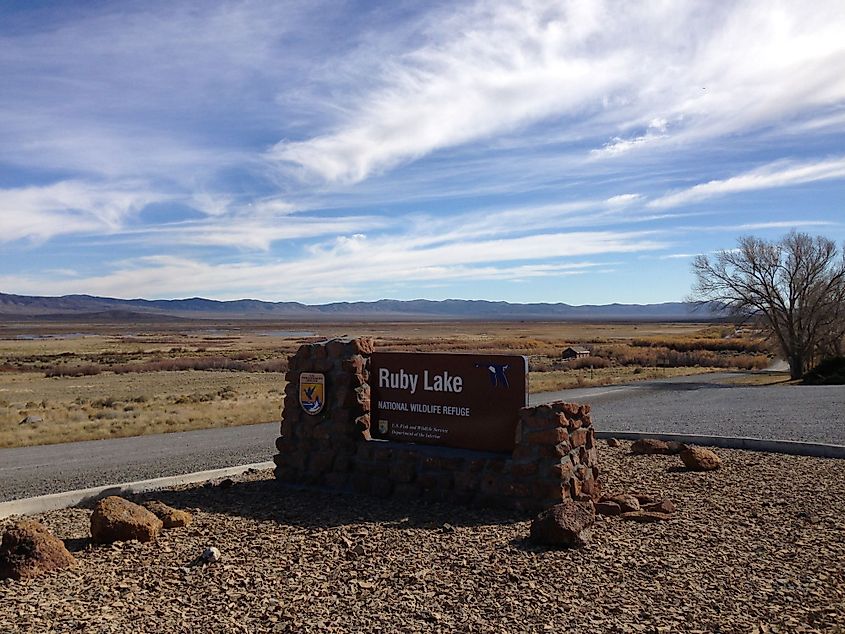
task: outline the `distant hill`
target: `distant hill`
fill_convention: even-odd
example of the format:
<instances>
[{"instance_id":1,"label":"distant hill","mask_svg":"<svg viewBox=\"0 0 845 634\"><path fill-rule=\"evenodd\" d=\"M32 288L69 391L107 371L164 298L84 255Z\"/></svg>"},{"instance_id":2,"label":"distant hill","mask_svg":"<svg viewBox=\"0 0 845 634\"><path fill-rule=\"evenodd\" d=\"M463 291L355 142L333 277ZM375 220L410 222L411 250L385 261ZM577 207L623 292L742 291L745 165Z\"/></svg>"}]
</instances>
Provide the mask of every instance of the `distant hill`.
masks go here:
<instances>
[{"instance_id":1,"label":"distant hill","mask_svg":"<svg viewBox=\"0 0 845 634\"><path fill-rule=\"evenodd\" d=\"M538 303L522 304L476 300L451 299L442 301L422 300L405 301L384 299L372 302L340 302L318 305L310 305L294 302L267 302L250 299L223 301L195 298L170 300L120 299L82 295L51 297L28 296L0 293L0 319L8 321L21 318L42 320L81 319L96 321L147 321L171 318L210 319L330 320L334 319L383 320L435 319L454 320L653 321L706 321L724 316L705 308L682 302L647 304L570 305L563 303Z\"/></svg>"}]
</instances>

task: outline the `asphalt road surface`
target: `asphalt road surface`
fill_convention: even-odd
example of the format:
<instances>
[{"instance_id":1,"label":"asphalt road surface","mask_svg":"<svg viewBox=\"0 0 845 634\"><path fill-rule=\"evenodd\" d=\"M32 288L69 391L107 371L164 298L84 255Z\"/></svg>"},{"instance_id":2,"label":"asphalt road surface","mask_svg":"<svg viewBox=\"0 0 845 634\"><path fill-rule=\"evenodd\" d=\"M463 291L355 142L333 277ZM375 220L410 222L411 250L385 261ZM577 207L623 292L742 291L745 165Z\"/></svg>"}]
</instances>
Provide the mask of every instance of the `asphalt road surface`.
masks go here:
<instances>
[{"instance_id":1,"label":"asphalt road surface","mask_svg":"<svg viewBox=\"0 0 845 634\"><path fill-rule=\"evenodd\" d=\"M559 399L592 404L595 428L602 430L666 432L750 437L845 444L845 386L737 386L730 383L733 374L712 374L595 388L577 389L534 395L531 404ZM0 450L0 501L77 489L271 460L279 427L278 422L231 428Z\"/></svg>"},{"instance_id":2,"label":"asphalt road surface","mask_svg":"<svg viewBox=\"0 0 845 634\"><path fill-rule=\"evenodd\" d=\"M272 460L275 440L279 433L279 422L226 428L162 434L126 438L79 442L0 450L0 501L23 498L97 486L142 480Z\"/></svg>"},{"instance_id":3,"label":"asphalt road surface","mask_svg":"<svg viewBox=\"0 0 845 634\"><path fill-rule=\"evenodd\" d=\"M796 385L740 386L730 382L741 374L719 373L595 388L577 389L541 394L531 398L532 404L557 399L591 403L594 424L598 430L656 432L713 435L827 443L845 445L845 386L802 386Z\"/></svg>"}]
</instances>

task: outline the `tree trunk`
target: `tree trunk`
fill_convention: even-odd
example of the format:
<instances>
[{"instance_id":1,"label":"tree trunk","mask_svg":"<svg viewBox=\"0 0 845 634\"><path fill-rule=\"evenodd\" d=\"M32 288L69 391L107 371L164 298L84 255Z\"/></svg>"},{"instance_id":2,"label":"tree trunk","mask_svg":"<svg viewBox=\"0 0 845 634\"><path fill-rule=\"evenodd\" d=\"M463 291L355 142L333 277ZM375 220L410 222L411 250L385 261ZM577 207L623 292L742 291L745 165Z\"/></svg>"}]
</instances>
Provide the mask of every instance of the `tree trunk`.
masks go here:
<instances>
[{"instance_id":1,"label":"tree trunk","mask_svg":"<svg viewBox=\"0 0 845 634\"><path fill-rule=\"evenodd\" d=\"M802 354L790 354L788 360L790 371L790 378L794 380L802 378L805 372L804 361Z\"/></svg>"}]
</instances>

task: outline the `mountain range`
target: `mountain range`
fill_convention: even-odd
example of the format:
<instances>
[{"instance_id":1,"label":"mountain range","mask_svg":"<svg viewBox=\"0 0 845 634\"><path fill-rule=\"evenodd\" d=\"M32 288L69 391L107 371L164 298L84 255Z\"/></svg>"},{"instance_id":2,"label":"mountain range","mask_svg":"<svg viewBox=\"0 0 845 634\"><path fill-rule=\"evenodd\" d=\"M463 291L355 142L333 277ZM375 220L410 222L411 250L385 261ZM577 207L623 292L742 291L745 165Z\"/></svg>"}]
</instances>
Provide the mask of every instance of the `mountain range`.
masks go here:
<instances>
[{"instance_id":1,"label":"mountain range","mask_svg":"<svg viewBox=\"0 0 845 634\"><path fill-rule=\"evenodd\" d=\"M524 304L495 301L451 299L438 301L420 299L407 301L386 299L369 302L339 302L317 305L309 305L296 302L268 302L250 299L220 301L201 298L165 300L121 299L83 295L69 295L58 297L30 296L0 293L0 320L32 319L45 320L144 321L174 319L269 319L290 321L348 319L364 321L428 319L457 320L648 321L705 321L725 316L706 307L687 302L673 302L654 304L571 305L563 303L530 303Z\"/></svg>"}]
</instances>

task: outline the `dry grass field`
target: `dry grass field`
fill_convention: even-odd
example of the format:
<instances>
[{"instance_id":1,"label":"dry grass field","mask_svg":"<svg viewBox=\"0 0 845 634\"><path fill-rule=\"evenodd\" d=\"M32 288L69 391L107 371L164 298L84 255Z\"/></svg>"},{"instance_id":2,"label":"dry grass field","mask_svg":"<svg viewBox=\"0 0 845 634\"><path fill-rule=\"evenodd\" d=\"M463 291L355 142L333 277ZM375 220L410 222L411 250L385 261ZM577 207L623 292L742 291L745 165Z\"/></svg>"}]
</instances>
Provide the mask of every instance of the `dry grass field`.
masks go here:
<instances>
[{"instance_id":1,"label":"dry grass field","mask_svg":"<svg viewBox=\"0 0 845 634\"><path fill-rule=\"evenodd\" d=\"M536 392L729 369L759 369L769 364L769 353L760 341L732 337L732 327L685 323L613 324L463 322L307 324L268 322L180 322L145 324L118 324L0 323L0 448L248 424L279 419L287 357L303 343L342 335L375 337L378 350L476 352L521 354L529 356L531 392ZM560 358L561 351L570 344L590 348L591 357L567 362Z\"/></svg>"}]
</instances>

